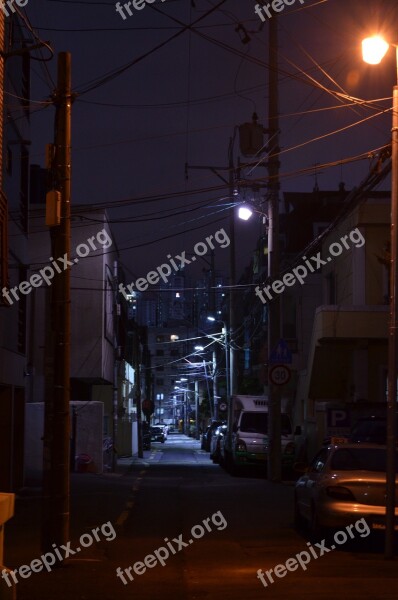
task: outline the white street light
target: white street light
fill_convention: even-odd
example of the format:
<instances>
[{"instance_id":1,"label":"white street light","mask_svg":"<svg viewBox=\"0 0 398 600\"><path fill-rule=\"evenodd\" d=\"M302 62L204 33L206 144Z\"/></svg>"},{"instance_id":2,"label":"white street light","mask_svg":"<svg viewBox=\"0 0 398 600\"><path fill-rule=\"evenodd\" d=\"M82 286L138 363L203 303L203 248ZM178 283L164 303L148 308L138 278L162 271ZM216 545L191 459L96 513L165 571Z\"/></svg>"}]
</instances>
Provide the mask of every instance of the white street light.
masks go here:
<instances>
[{"instance_id":1,"label":"white street light","mask_svg":"<svg viewBox=\"0 0 398 600\"><path fill-rule=\"evenodd\" d=\"M239 207L238 212L238 217L242 220L246 221L250 219L253 215L253 211L248 205L244 205Z\"/></svg>"},{"instance_id":2,"label":"white street light","mask_svg":"<svg viewBox=\"0 0 398 600\"><path fill-rule=\"evenodd\" d=\"M388 379L387 402L387 435L386 486L387 490L386 503L386 525L385 558L394 558L395 508L396 447L397 435L396 415L397 407L397 374L398 352L398 334L397 330L398 322L398 48L397 44L392 44L396 49L397 83L393 89L392 124L392 145L391 208L391 251L390 274L390 315L388 341ZM379 36L365 39L362 43L363 57L365 61L371 64L379 64L389 48L389 44Z\"/></svg>"}]
</instances>

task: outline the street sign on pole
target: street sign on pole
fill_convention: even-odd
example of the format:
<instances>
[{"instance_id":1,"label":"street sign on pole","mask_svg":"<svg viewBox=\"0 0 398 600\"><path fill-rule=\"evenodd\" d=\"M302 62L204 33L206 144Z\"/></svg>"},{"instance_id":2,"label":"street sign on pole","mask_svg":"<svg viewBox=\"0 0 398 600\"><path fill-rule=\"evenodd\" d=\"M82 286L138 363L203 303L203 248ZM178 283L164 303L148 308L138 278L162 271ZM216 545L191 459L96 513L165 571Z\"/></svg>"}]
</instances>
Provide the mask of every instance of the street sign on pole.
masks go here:
<instances>
[{"instance_id":1,"label":"street sign on pole","mask_svg":"<svg viewBox=\"0 0 398 600\"><path fill-rule=\"evenodd\" d=\"M282 385L286 384L290 381L291 375L291 371L287 366L283 365L274 365L269 372L269 376L272 384L277 385Z\"/></svg>"},{"instance_id":2,"label":"street sign on pole","mask_svg":"<svg viewBox=\"0 0 398 600\"><path fill-rule=\"evenodd\" d=\"M291 351L288 346L286 341L284 339L280 339L277 344L275 348L271 352L269 359L269 364L271 365L292 364L292 355Z\"/></svg>"}]
</instances>

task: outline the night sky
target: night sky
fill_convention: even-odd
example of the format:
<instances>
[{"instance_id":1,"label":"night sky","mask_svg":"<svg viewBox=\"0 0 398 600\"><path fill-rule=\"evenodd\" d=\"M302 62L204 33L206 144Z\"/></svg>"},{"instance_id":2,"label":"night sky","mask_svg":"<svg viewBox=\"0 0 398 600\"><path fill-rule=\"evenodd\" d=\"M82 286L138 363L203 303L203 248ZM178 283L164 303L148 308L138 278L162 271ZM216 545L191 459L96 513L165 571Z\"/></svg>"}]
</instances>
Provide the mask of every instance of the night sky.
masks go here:
<instances>
[{"instance_id":1,"label":"night sky","mask_svg":"<svg viewBox=\"0 0 398 600\"><path fill-rule=\"evenodd\" d=\"M254 110L267 127L267 48L268 26L255 13L253 0L158 0L123 20L110 1L30 0L24 10L41 39L50 41L56 56L47 63L32 61L32 131L31 162L43 165L45 144L53 140L54 107L41 104L54 89L57 52L71 51L73 88L77 95L72 114L73 130L72 147L73 203L99 204L110 209L114 234L128 278L142 275L164 262L166 255L191 250L194 244L229 223L227 189L208 190L222 183L211 171L190 171L186 181L184 164L227 166L227 147L236 125L250 120ZM378 67L370 67L361 61L360 40L370 33L381 32L392 42L398 27L398 4L396 0L341 0L307 1L302 5L298 0L279 14L280 37L281 191L312 191L315 179L310 170L317 163L336 163L333 167L319 168L318 182L320 189L336 189L342 180L348 190L359 184L369 170L368 158L343 165L339 162L375 149L389 142L391 125L390 98L395 75L393 51ZM260 229L259 222L237 223L238 273L249 261ZM228 263L228 250L216 250L216 268L225 268ZM375 101L365 107L343 95ZM243 30L235 31L241 23L251 41L242 44ZM258 167L251 177L266 177L266 169ZM199 262L186 274L193 277L200 272ZM239 153L239 142L235 139L235 161ZM201 19L190 31L181 29ZM183 193L202 188L202 194ZM47 57L50 53L44 48L41 55Z\"/></svg>"}]
</instances>

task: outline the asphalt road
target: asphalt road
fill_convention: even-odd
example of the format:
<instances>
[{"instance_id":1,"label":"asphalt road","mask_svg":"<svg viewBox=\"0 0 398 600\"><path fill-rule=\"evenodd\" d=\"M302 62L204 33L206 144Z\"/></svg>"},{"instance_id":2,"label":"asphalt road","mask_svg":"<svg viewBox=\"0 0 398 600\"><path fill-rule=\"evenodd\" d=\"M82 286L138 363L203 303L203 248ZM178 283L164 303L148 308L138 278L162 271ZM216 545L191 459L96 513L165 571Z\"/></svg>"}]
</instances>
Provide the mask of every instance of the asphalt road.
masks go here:
<instances>
[{"instance_id":1,"label":"asphalt road","mask_svg":"<svg viewBox=\"0 0 398 600\"><path fill-rule=\"evenodd\" d=\"M304 571L299 564L294 571L279 569L280 579L271 573L274 583L265 578L266 588L257 577L257 569L268 570L309 549L305 535L297 533L293 527L293 487L291 483L273 484L260 477L233 478L211 462L208 454L200 450L199 443L179 435L170 435L165 444L155 443L142 460L135 460L125 475L108 474L101 476L83 474L73 475L71 548L75 548L80 535L108 521L115 527L116 536L113 541L102 541L86 549L52 572L35 574L17 584L18 599L23 600L60 600L64 598L87 600L121 600L135 598L142 600L220 600L308 598L364 600L395 600L398 595L397 562L384 560L381 546L366 537L350 547L344 545L319 557L322 550L313 545L318 558L312 557ZM10 549L7 554L7 564L14 567L39 556L29 519L38 518L39 499L29 497L19 503L18 514L8 533ZM118 566L124 578L115 576ZM17 540L26 539L23 549Z\"/></svg>"}]
</instances>

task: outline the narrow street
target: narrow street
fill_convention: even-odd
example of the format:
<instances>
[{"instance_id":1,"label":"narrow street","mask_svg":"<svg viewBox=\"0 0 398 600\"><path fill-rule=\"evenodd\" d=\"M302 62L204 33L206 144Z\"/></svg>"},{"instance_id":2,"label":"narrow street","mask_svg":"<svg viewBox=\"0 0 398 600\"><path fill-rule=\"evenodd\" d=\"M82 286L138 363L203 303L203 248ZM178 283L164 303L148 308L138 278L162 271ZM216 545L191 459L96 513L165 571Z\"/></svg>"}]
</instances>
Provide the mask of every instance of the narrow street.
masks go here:
<instances>
[{"instance_id":1,"label":"narrow street","mask_svg":"<svg viewBox=\"0 0 398 600\"><path fill-rule=\"evenodd\" d=\"M229 600L296 597L332 599L349 597L353 600L394 600L397 596L396 563L383 560L382 548L364 539L353 548L342 547L310 562L304 572L301 567L270 584L265 588L257 577L257 569L268 570L307 549L307 539L293 529L293 483L272 484L259 477L233 478L217 465L213 465L208 454L201 450L198 442L180 435L170 435L165 444L154 443L143 459L134 461L122 475L109 474L105 475L75 474L72 481L72 549L82 534L111 520L117 534L113 541L102 541L84 550L61 568L54 569L51 573L35 573L16 584L18 600L60 600L68 598L75 600L110 600L127 598L184 600L221 598ZM40 556L37 540L40 498L28 495L18 501L17 515L7 528L8 564L15 568ZM139 574L131 570L132 582L125 573L126 585L116 575L116 568L127 569L162 547L158 556L163 557L166 566L136 567ZM172 544L175 554L166 546L167 541ZM208 528L202 522L207 519Z\"/></svg>"}]
</instances>

